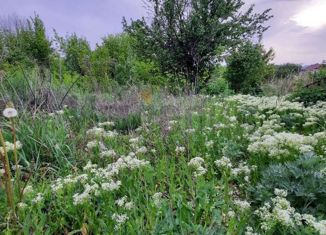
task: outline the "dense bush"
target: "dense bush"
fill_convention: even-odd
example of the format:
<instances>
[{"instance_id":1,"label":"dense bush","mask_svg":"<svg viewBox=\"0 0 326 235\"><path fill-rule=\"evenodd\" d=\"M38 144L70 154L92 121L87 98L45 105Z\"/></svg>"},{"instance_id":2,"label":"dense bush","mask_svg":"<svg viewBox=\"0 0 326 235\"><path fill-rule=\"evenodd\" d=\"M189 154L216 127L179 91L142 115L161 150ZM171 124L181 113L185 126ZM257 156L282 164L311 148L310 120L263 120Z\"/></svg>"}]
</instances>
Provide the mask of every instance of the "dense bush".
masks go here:
<instances>
[{"instance_id":1,"label":"dense bush","mask_svg":"<svg viewBox=\"0 0 326 235\"><path fill-rule=\"evenodd\" d=\"M275 188L287 190L288 194L287 198L295 208L304 213L315 213L317 212L325 214L326 212L326 201L324 200L326 197L326 185L325 170L326 164L325 160L312 153L307 153L295 161L282 164L276 164L270 165L267 169L263 171L261 179L254 191L254 196L255 200L260 200L263 202L269 199L274 193Z\"/></svg>"},{"instance_id":2,"label":"dense bush","mask_svg":"<svg viewBox=\"0 0 326 235\"><path fill-rule=\"evenodd\" d=\"M313 87L307 88L301 88L294 92L289 96L289 100L293 100L300 102L302 102L307 106L311 104L314 104L319 101L326 101L326 87Z\"/></svg>"},{"instance_id":3,"label":"dense bush","mask_svg":"<svg viewBox=\"0 0 326 235\"><path fill-rule=\"evenodd\" d=\"M256 45L250 42L246 42L234 51L227 59L227 69L225 75L228 81L230 82L231 88L237 92L250 93L257 93L260 91L260 87L261 82L265 79L268 74L270 70L268 65L268 61L272 58L273 54L272 51L265 52L260 44Z\"/></svg>"},{"instance_id":4,"label":"dense bush","mask_svg":"<svg viewBox=\"0 0 326 235\"><path fill-rule=\"evenodd\" d=\"M16 18L11 18L6 22L1 22L3 23L0 28L0 55L1 53L0 62L0 68L6 65L6 63L10 64L21 65L32 65L35 63L40 66L49 67L50 57L52 50L51 45L51 41L47 38L43 22L37 14L29 19L23 20Z\"/></svg>"},{"instance_id":5,"label":"dense bush","mask_svg":"<svg viewBox=\"0 0 326 235\"><path fill-rule=\"evenodd\" d=\"M206 93L210 95L228 95L232 93L232 91L230 88L230 86L227 80L223 78L214 78L210 80L209 81L205 90Z\"/></svg>"}]
</instances>

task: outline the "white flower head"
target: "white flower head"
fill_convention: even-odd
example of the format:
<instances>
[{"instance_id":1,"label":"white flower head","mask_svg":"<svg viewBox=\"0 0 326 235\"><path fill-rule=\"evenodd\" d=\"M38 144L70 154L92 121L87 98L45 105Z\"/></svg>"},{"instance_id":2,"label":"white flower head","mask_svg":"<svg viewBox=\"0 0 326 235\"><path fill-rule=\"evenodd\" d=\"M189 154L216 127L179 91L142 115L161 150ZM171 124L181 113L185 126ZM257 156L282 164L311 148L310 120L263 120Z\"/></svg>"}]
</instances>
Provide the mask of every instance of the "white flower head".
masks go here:
<instances>
[{"instance_id":1,"label":"white flower head","mask_svg":"<svg viewBox=\"0 0 326 235\"><path fill-rule=\"evenodd\" d=\"M17 116L18 114L17 110L13 108L7 108L3 110L3 116L7 118L13 118Z\"/></svg>"},{"instance_id":2,"label":"white flower head","mask_svg":"<svg viewBox=\"0 0 326 235\"><path fill-rule=\"evenodd\" d=\"M64 114L64 110L60 110L56 111L57 114L62 115Z\"/></svg>"}]
</instances>

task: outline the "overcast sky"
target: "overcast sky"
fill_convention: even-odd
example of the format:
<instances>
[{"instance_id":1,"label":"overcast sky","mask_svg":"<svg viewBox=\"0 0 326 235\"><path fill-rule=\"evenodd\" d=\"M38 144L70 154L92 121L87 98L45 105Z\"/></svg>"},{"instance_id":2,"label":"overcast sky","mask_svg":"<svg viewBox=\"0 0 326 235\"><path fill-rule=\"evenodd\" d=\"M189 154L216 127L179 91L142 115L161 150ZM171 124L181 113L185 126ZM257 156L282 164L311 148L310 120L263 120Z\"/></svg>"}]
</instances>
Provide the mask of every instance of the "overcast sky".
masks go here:
<instances>
[{"instance_id":1,"label":"overcast sky","mask_svg":"<svg viewBox=\"0 0 326 235\"><path fill-rule=\"evenodd\" d=\"M142 0L0 0L0 13L1 17L6 17L14 14L21 17L28 17L34 15L34 12L38 13L44 22L50 35L53 28L62 35L69 33L75 32L79 35L86 37L94 47L97 42L100 42L102 37L108 34L118 33L122 31L122 26L121 22L123 17L136 19L146 15L146 11L143 7ZM326 59L326 0L243 0L248 4L256 4L255 11L260 12L268 8L272 8L272 13L275 17L266 23L272 27L264 34L264 44L267 48L271 47L275 49L276 53L275 63L281 63L290 62L308 64L319 62Z\"/></svg>"}]
</instances>

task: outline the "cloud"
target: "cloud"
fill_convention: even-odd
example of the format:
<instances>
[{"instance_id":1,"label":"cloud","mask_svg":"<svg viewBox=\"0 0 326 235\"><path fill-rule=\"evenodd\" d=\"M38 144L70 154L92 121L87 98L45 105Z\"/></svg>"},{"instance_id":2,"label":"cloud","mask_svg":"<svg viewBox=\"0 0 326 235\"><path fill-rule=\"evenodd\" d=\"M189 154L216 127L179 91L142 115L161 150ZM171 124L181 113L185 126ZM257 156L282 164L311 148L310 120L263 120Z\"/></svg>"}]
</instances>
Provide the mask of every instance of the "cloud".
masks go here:
<instances>
[{"instance_id":1,"label":"cloud","mask_svg":"<svg viewBox=\"0 0 326 235\"><path fill-rule=\"evenodd\" d=\"M291 20L295 21L297 25L313 29L319 29L326 25L326 19L325 15L326 9L326 4L325 0L315 0L308 6L304 8L292 17Z\"/></svg>"}]
</instances>

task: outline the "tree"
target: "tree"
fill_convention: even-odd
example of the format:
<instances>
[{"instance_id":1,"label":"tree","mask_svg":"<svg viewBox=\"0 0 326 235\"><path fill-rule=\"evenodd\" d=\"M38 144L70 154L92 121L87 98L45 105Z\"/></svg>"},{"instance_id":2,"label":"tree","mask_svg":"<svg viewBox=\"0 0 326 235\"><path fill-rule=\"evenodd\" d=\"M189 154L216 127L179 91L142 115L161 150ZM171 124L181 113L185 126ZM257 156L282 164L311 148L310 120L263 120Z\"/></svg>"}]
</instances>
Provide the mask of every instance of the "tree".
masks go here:
<instances>
[{"instance_id":1,"label":"tree","mask_svg":"<svg viewBox=\"0 0 326 235\"><path fill-rule=\"evenodd\" d=\"M117 35L110 35L102 39L102 44L97 46L92 56L92 73L98 78L107 77L116 81L120 84L124 84L131 79L131 69L133 57L133 52L130 46L130 37L126 34L119 34Z\"/></svg>"},{"instance_id":2,"label":"tree","mask_svg":"<svg viewBox=\"0 0 326 235\"><path fill-rule=\"evenodd\" d=\"M257 93L259 90L259 86L263 80L269 74L270 68L269 61L273 60L274 54L272 49L266 52L261 44L254 44L249 41L247 41L234 50L232 54L226 59L227 67L225 75L230 83L233 90L237 92L250 93Z\"/></svg>"},{"instance_id":3,"label":"tree","mask_svg":"<svg viewBox=\"0 0 326 235\"><path fill-rule=\"evenodd\" d=\"M85 38L78 37L75 33L65 38L59 36L55 33L56 40L58 43L61 51L63 52L64 56L64 63L66 67L70 72L74 72L79 74L83 76L88 74L90 70L90 66L91 50L89 43Z\"/></svg>"},{"instance_id":4,"label":"tree","mask_svg":"<svg viewBox=\"0 0 326 235\"><path fill-rule=\"evenodd\" d=\"M221 57L222 53L246 39L256 35L260 35L269 27L264 27L263 23L270 18L269 13L270 9L266 10L260 14L253 13L253 5L243 14L239 12L242 8L244 4L243 0L147 0L153 13L152 19L148 24L144 18L132 22L129 26L124 18L123 23L125 31L129 33L134 40L133 45L139 56L152 59L158 63L162 72L182 76L193 85L198 88L199 82L204 83L209 79L208 75ZM198 80L202 77L202 81Z\"/></svg>"},{"instance_id":5,"label":"tree","mask_svg":"<svg viewBox=\"0 0 326 235\"><path fill-rule=\"evenodd\" d=\"M30 47L26 49L29 50L31 57L35 59L38 65L42 66L49 67L50 57L51 52L52 54L51 43L47 38L45 29L43 21L42 21L38 15L35 15L35 17L30 19L28 22L29 27L29 31L33 32L32 33L32 39L30 45Z\"/></svg>"},{"instance_id":6,"label":"tree","mask_svg":"<svg viewBox=\"0 0 326 235\"><path fill-rule=\"evenodd\" d=\"M2 63L16 64L18 63L26 65L31 65L36 64L42 67L49 67L50 58L51 52L52 54L51 42L48 40L43 22L38 15L36 15L27 20L22 20L15 17L9 18L8 22L2 22L0 30L1 45L0 48L2 51Z\"/></svg>"}]
</instances>

